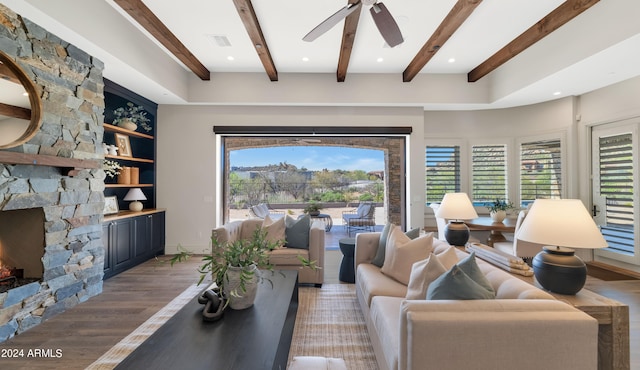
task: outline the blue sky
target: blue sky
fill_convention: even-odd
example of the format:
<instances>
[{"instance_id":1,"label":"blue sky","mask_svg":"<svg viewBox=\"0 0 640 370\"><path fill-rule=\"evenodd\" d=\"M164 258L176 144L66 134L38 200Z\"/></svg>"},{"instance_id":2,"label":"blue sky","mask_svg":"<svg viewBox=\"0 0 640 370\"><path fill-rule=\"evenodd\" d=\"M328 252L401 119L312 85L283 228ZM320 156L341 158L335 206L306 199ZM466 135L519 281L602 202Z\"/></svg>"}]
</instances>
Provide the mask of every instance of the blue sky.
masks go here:
<instances>
[{"instance_id":1,"label":"blue sky","mask_svg":"<svg viewBox=\"0 0 640 370\"><path fill-rule=\"evenodd\" d=\"M321 170L325 168L329 170L362 170L366 172L378 170L384 170L384 154L382 150L377 150L322 146L288 146L284 147L256 148L230 151L230 166L257 166L275 164L282 162L295 165L299 168L305 167L309 170Z\"/></svg>"}]
</instances>

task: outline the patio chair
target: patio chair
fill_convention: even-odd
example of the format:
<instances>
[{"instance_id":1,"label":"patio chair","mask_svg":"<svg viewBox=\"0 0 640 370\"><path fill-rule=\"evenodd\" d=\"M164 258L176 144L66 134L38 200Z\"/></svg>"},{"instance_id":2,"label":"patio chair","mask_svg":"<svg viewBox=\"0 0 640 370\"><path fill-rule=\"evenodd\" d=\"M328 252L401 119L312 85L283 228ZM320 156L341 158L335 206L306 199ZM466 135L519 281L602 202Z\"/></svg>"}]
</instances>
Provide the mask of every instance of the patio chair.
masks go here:
<instances>
[{"instance_id":1,"label":"patio chair","mask_svg":"<svg viewBox=\"0 0 640 370\"><path fill-rule=\"evenodd\" d=\"M375 213L375 204L368 202L363 202L355 209L347 211L343 211L342 214L343 224L346 229L348 236L350 237L352 231L360 230L365 231L375 231L375 221L374 217Z\"/></svg>"},{"instance_id":2,"label":"patio chair","mask_svg":"<svg viewBox=\"0 0 640 370\"><path fill-rule=\"evenodd\" d=\"M250 207L249 209L251 216L264 219L268 214L271 219L277 219L281 218L285 216L285 212L272 209L265 203L261 203Z\"/></svg>"}]
</instances>

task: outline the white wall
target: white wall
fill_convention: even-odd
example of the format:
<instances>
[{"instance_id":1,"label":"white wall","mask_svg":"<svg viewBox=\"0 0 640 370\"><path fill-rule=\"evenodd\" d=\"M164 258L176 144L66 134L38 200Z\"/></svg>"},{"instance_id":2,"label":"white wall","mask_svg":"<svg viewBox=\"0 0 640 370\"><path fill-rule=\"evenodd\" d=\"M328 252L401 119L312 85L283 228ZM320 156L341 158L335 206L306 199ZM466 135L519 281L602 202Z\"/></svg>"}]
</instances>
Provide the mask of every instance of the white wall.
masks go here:
<instances>
[{"instance_id":1,"label":"white wall","mask_svg":"<svg viewBox=\"0 0 640 370\"><path fill-rule=\"evenodd\" d=\"M419 108L282 107L233 107L160 105L158 113L157 144L157 207L167 209L167 253L173 253L177 244L199 253L208 246L211 229L222 222L217 218L216 189L217 176L216 167L221 157L221 148L217 147L213 126L236 125L271 126L408 126L414 129L408 141L409 158L407 164L409 174L407 196L409 204L407 217L408 225L414 227L423 226L424 178L423 110Z\"/></svg>"}]
</instances>

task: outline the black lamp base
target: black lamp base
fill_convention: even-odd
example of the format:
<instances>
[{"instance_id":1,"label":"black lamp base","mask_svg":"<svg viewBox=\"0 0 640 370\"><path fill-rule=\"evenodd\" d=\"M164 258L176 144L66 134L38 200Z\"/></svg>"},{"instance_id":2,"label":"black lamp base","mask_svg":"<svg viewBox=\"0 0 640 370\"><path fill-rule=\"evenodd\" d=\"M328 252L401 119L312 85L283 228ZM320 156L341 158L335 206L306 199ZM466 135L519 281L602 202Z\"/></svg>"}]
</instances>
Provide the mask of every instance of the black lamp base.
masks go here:
<instances>
[{"instance_id":1,"label":"black lamp base","mask_svg":"<svg viewBox=\"0 0 640 370\"><path fill-rule=\"evenodd\" d=\"M569 295L574 295L582 289L586 281L587 271L586 265L579 257L574 255L574 250L568 248L558 247L543 247L543 251L537 254L534 258L532 263L535 277L538 282L543 288L555 293Z\"/></svg>"},{"instance_id":2,"label":"black lamp base","mask_svg":"<svg viewBox=\"0 0 640 370\"><path fill-rule=\"evenodd\" d=\"M445 228L445 238L447 242L451 245L456 246L465 246L469 239L470 234L469 230L467 226L464 222L460 221L450 221Z\"/></svg>"}]
</instances>

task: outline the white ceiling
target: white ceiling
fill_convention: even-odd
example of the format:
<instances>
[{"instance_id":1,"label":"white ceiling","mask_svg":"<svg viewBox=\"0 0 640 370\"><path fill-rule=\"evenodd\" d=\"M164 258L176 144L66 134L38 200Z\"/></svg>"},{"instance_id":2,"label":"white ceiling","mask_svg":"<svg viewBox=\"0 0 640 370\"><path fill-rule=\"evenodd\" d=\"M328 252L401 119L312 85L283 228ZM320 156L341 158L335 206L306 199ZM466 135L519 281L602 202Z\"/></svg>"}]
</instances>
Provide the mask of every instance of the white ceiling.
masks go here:
<instances>
[{"instance_id":1,"label":"white ceiling","mask_svg":"<svg viewBox=\"0 0 640 370\"><path fill-rule=\"evenodd\" d=\"M8 7L105 62L105 76L161 104L210 104L355 105L373 104L387 106L419 106L425 109L484 109L530 104L584 93L640 74L640 6L638 0L602 0L570 22L476 83L466 83L466 74L562 3L562 0L484 0L412 82L402 83L402 72L455 4L456 0L384 0L385 4L398 23L405 39L404 43L394 48L386 47L372 20L367 6L363 6L345 83L337 83L335 77L342 33L343 21L312 43L302 41L302 37L315 26L346 4L346 0L252 0L253 5L278 73L279 82L270 82L231 0L145 0L144 3L211 72L211 81L200 81L141 28L113 0L2 0ZM232 91L243 87L247 90L310 89L293 97L248 98L242 94L221 96L211 93L209 85ZM341 91L363 89L364 81L394 81L391 87L377 91L375 97L351 98L353 93L340 96ZM228 37L231 47L219 47L211 38L215 35ZM331 95L339 96L341 100L326 98ZM446 91L446 97L439 96L438 91ZM440 80L443 86L433 85Z\"/></svg>"}]
</instances>

